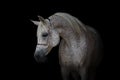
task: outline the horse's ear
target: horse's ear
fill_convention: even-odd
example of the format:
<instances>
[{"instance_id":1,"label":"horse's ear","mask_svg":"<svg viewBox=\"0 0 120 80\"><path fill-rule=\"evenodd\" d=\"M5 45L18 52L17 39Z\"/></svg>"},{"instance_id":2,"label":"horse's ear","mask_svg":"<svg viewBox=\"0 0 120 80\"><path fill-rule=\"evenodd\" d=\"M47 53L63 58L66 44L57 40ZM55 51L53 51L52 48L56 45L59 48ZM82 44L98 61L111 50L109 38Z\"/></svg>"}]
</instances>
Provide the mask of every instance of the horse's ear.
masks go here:
<instances>
[{"instance_id":1,"label":"horse's ear","mask_svg":"<svg viewBox=\"0 0 120 80\"><path fill-rule=\"evenodd\" d=\"M45 21L45 20L42 16L38 16L39 20L44 23Z\"/></svg>"},{"instance_id":2,"label":"horse's ear","mask_svg":"<svg viewBox=\"0 0 120 80\"><path fill-rule=\"evenodd\" d=\"M38 23L40 22L36 21L31 20L31 22L32 22L36 25L38 26L40 24Z\"/></svg>"}]
</instances>

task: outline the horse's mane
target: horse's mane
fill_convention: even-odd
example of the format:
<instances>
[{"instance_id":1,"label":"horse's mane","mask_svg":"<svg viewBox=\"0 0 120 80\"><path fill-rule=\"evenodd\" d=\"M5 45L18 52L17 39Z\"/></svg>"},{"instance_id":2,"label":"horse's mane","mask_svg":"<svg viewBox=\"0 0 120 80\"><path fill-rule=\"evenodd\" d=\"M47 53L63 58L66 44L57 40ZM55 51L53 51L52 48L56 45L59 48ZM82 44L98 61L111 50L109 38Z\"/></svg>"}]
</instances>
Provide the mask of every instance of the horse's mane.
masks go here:
<instances>
[{"instance_id":1,"label":"horse's mane","mask_svg":"<svg viewBox=\"0 0 120 80\"><path fill-rule=\"evenodd\" d=\"M55 13L54 15L60 16L64 18L64 19L68 21L71 26L70 26L73 30L75 32L79 35L81 31L80 27L85 28L83 26L84 24L79 20L73 16L69 14L65 13L64 13L58 12L60 13Z\"/></svg>"}]
</instances>

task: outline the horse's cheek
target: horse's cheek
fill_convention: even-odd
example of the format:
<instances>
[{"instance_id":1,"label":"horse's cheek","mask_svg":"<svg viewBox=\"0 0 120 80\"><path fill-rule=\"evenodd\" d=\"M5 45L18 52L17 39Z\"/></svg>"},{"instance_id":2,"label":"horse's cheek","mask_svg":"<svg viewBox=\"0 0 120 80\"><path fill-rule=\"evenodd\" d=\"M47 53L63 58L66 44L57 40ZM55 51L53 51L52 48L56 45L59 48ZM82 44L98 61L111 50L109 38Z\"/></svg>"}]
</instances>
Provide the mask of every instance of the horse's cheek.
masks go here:
<instances>
[{"instance_id":1,"label":"horse's cheek","mask_svg":"<svg viewBox=\"0 0 120 80\"><path fill-rule=\"evenodd\" d=\"M60 40L59 36L57 32L53 31L51 35L51 36L50 40L51 46L55 47L59 42Z\"/></svg>"}]
</instances>

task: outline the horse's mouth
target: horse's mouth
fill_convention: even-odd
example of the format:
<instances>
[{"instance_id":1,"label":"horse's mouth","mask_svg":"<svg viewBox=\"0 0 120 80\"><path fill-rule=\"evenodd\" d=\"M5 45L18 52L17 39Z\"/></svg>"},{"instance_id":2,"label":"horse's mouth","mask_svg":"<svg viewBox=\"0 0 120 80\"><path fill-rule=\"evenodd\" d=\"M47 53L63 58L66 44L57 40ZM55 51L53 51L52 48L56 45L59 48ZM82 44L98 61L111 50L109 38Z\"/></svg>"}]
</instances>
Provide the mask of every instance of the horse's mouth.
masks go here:
<instances>
[{"instance_id":1,"label":"horse's mouth","mask_svg":"<svg viewBox=\"0 0 120 80\"><path fill-rule=\"evenodd\" d=\"M36 56L35 58L36 62L41 63L45 62L47 59L47 57L46 56L42 57Z\"/></svg>"}]
</instances>

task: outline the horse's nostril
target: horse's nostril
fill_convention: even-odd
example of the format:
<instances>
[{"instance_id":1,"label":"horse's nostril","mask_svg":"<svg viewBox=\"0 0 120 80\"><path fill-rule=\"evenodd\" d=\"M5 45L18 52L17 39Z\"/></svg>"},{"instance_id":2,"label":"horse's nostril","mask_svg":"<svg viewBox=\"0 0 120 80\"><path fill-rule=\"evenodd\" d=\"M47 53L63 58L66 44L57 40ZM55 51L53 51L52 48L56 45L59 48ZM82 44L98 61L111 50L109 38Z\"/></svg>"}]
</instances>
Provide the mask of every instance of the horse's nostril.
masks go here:
<instances>
[{"instance_id":1,"label":"horse's nostril","mask_svg":"<svg viewBox=\"0 0 120 80\"><path fill-rule=\"evenodd\" d=\"M35 60L38 62L42 62L46 61L46 57L42 57L39 55L34 55Z\"/></svg>"},{"instance_id":2,"label":"horse's nostril","mask_svg":"<svg viewBox=\"0 0 120 80\"><path fill-rule=\"evenodd\" d=\"M40 59L40 56L38 55L34 55L35 59L38 60Z\"/></svg>"}]
</instances>

